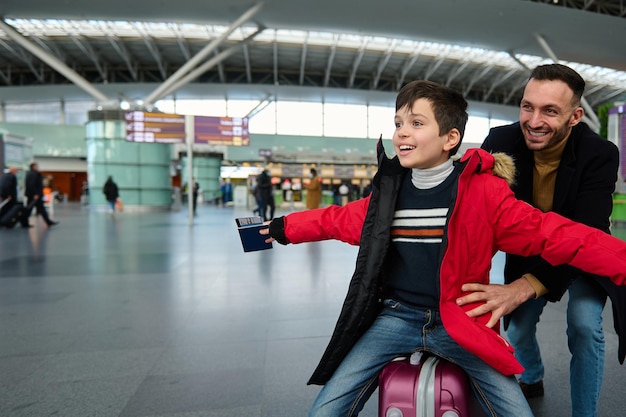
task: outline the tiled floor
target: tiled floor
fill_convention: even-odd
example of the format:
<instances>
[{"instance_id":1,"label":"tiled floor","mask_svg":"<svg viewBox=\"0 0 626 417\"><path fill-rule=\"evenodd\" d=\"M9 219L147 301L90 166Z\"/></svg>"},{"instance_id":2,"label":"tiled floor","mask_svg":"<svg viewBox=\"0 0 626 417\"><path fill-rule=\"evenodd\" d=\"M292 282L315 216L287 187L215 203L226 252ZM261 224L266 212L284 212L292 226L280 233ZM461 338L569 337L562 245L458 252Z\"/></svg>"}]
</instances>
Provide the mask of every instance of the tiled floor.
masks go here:
<instances>
[{"instance_id":1,"label":"tiled floor","mask_svg":"<svg viewBox=\"0 0 626 417\"><path fill-rule=\"evenodd\" d=\"M356 248L334 241L279 247L263 252L243 253L233 218L251 213L244 209L202 206L192 228L184 212L108 214L75 204L57 205L54 216L62 223L48 230L39 219L30 219L37 226L31 229L0 230L0 416L119 417L257 417L304 416L319 388L305 384L329 339L355 262ZM564 303L550 304L540 322L540 336L547 368L545 397L532 403L537 416L564 417L570 416L567 349L564 333ZM606 317L607 361L600 416L621 415L626 405L624 382L626 368L618 365L616 340L608 305ZM372 398L361 416L376 417L376 397Z\"/></svg>"}]
</instances>

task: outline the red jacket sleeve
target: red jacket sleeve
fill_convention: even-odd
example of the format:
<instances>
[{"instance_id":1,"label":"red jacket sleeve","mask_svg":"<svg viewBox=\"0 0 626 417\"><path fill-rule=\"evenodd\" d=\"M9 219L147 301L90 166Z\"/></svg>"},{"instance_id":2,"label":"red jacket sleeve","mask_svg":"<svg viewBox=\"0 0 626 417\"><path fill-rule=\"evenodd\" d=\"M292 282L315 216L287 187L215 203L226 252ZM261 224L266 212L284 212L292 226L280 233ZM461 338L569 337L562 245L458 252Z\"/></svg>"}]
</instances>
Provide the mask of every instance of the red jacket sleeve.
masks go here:
<instances>
[{"instance_id":1,"label":"red jacket sleeve","mask_svg":"<svg viewBox=\"0 0 626 417\"><path fill-rule=\"evenodd\" d=\"M284 231L288 243L299 243L334 239L354 245L359 245L361 233L369 202L369 197L351 202L344 206L332 205L328 207L291 213L284 217Z\"/></svg>"},{"instance_id":2,"label":"red jacket sleeve","mask_svg":"<svg viewBox=\"0 0 626 417\"><path fill-rule=\"evenodd\" d=\"M544 213L526 203L516 199L511 191L503 187L492 188L489 192L499 194L499 199L492 194L486 201L500 202L492 206L497 245L503 252L524 256L539 255L552 265L568 264L589 273L609 277L615 284L622 285L626 282L626 243L600 230L568 219L553 212Z\"/></svg>"}]
</instances>

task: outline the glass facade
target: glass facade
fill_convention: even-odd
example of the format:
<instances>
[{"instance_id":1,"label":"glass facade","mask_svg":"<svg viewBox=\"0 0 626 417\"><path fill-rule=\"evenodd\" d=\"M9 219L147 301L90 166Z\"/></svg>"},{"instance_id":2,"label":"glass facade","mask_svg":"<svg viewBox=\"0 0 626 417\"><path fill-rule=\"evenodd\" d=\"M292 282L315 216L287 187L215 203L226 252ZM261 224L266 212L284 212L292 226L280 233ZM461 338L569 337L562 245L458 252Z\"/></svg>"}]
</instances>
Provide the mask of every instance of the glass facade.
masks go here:
<instances>
[{"instance_id":1,"label":"glass facade","mask_svg":"<svg viewBox=\"0 0 626 417\"><path fill-rule=\"evenodd\" d=\"M221 167L222 155L194 155L193 159L192 176L199 185L202 193L202 197L204 201L210 201L214 200L220 196L220 187ZM181 176L183 180L183 184L190 183L188 176L188 158L184 156L181 160Z\"/></svg>"},{"instance_id":2,"label":"glass facade","mask_svg":"<svg viewBox=\"0 0 626 417\"><path fill-rule=\"evenodd\" d=\"M88 122L86 127L87 135L87 165L90 194L90 205L105 206L106 202L101 191L104 183L109 175L117 183L122 201L127 208L148 209L169 209L172 201L172 191L170 175L171 146L167 144L127 142L125 138L125 122L117 120L100 120Z\"/></svg>"}]
</instances>

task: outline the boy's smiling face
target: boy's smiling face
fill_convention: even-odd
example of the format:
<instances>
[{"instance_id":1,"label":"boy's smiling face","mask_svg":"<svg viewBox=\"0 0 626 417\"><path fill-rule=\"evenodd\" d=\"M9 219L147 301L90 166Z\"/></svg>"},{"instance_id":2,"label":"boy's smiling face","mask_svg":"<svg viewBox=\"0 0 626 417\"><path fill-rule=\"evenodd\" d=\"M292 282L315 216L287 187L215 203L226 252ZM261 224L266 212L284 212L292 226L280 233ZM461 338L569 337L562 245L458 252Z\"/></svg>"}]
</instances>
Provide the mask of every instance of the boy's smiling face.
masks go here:
<instances>
[{"instance_id":1,"label":"boy's smiling face","mask_svg":"<svg viewBox=\"0 0 626 417\"><path fill-rule=\"evenodd\" d=\"M430 101L423 99L417 99L413 103L411 108L404 106L397 111L394 119L395 129L393 137L393 145L401 165L406 168L428 169L440 165L449 159L449 151L460 141L460 133L455 128L441 136L439 132L439 125L435 118Z\"/></svg>"}]
</instances>

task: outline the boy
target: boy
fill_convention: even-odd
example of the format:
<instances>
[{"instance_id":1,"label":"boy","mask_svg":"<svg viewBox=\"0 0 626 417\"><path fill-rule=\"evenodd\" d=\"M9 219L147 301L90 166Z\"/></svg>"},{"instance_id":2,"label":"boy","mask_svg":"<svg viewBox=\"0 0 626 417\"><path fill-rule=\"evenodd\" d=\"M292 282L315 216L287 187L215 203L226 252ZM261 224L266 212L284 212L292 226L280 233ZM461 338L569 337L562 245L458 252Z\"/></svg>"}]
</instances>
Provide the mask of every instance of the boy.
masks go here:
<instances>
[{"instance_id":1,"label":"boy","mask_svg":"<svg viewBox=\"0 0 626 417\"><path fill-rule=\"evenodd\" d=\"M626 280L626 243L597 230L572 222L553 213L544 213L514 198L507 182L493 174L509 178L515 176L512 160L504 155L492 155L480 149L468 150L459 163L450 159L459 149L467 120L467 103L459 93L432 82L415 80L402 88L397 97L393 141L396 157L389 160L378 143L379 165L370 196L346 205L295 213L274 220L260 232L283 244L335 239L360 246L356 267L341 314L327 350L308 383L324 384L308 416L356 416L376 387L379 372L391 359L419 350L435 354L461 366L471 378L473 390L485 413L491 416L533 416L514 376L524 370L515 358L509 343L494 330L486 326L489 315L471 319L465 312L477 305L456 305L463 284L469 282L488 283L491 259L497 250L524 255L539 254L554 265L567 263L584 270L607 276L620 285Z\"/></svg>"}]
</instances>

